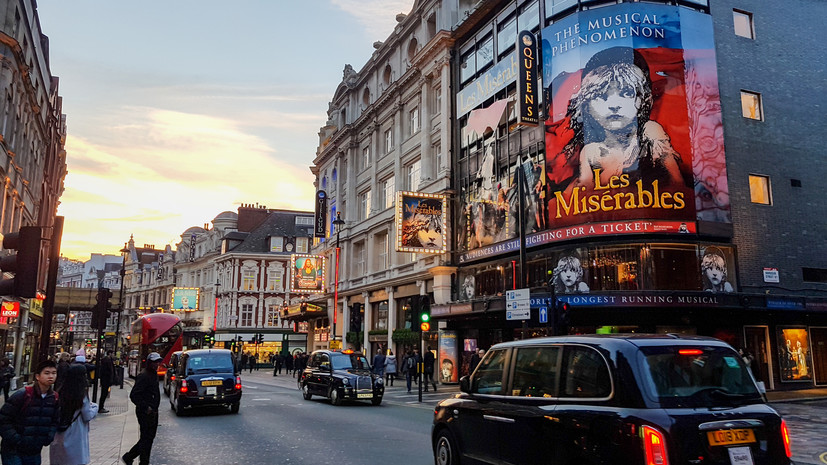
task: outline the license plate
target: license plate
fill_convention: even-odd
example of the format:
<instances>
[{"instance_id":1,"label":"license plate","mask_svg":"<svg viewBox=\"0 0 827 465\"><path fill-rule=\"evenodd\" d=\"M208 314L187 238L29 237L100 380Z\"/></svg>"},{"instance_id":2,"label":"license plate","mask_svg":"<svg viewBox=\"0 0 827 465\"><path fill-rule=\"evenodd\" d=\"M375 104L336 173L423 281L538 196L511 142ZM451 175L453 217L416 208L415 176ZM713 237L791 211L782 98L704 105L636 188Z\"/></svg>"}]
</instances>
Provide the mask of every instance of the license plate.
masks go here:
<instances>
[{"instance_id":1,"label":"license plate","mask_svg":"<svg viewBox=\"0 0 827 465\"><path fill-rule=\"evenodd\" d=\"M728 449L730 460L731 465L754 465L753 459L751 455L751 451L749 447L734 447Z\"/></svg>"},{"instance_id":2,"label":"license plate","mask_svg":"<svg viewBox=\"0 0 827 465\"><path fill-rule=\"evenodd\" d=\"M734 429L730 430L719 430L706 432L710 446L721 446L743 444L753 443L756 442L753 430L749 429Z\"/></svg>"},{"instance_id":3,"label":"license plate","mask_svg":"<svg viewBox=\"0 0 827 465\"><path fill-rule=\"evenodd\" d=\"M207 387L206 390L206 395L217 395L217 387Z\"/></svg>"},{"instance_id":4,"label":"license plate","mask_svg":"<svg viewBox=\"0 0 827 465\"><path fill-rule=\"evenodd\" d=\"M364 393L366 394L359 393L361 394L357 394L357 398L371 398L374 396L370 393Z\"/></svg>"},{"instance_id":5,"label":"license plate","mask_svg":"<svg viewBox=\"0 0 827 465\"><path fill-rule=\"evenodd\" d=\"M203 386L219 386L223 384L223 380L206 380L201 382L202 387Z\"/></svg>"}]
</instances>

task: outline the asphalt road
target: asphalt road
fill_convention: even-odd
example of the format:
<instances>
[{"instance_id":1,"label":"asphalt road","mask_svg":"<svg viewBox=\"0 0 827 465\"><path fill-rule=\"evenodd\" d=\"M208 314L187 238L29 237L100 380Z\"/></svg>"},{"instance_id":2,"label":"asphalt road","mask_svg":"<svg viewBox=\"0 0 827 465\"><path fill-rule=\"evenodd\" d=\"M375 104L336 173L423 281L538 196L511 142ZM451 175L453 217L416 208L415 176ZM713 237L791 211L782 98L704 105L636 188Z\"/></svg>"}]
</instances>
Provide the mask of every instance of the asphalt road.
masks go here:
<instances>
[{"instance_id":1,"label":"asphalt road","mask_svg":"<svg viewBox=\"0 0 827 465\"><path fill-rule=\"evenodd\" d=\"M819 401L774 403L770 404L781 414L788 424L792 444L793 460L796 464L805 465L827 465L827 400L817 400Z\"/></svg>"},{"instance_id":2,"label":"asphalt road","mask_svg":"<svg viewBox=\"0 0 827 465\"><path fill-rule=\"evenodd\" d=\"M334 464L338 465L394 462L407 465L433 464L430 443L430 426L433 415L432 404L412 404L390 397L380 406L373 406L368 402L348 403L335 407L322 397L304 401L298 389L288 389L248 379L244 379L244 388L240 413L236 415L226 410L206 410L178 418L169 407L167 398L162 395L158 433L153 448L152 463L156 465L200 464Z\"/></svg>"}]
</instances>

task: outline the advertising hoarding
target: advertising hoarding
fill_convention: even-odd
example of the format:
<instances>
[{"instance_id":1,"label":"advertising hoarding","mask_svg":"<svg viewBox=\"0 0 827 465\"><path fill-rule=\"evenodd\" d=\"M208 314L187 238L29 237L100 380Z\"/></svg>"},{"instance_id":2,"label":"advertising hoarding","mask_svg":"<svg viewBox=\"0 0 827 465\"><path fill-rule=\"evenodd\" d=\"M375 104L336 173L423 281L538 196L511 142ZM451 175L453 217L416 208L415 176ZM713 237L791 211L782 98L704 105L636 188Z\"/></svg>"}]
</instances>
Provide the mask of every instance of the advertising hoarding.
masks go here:
<instances>
[{"instance_id":1,"label":"advertising hoarding","mask_svg":"<svg viewBox=\"0 0 827 465\"><path fill-rule=\"evenodd\" d=\"M325 257L319 255L293 254L291 257L291 278L290 282L291 292L302 294L315 293L320 293L324 292L324 265Z\"/></svg>"},{"instance_id":2,"label":"advertising hoarding","mask_svg":"<svg viewBox=\"0 0 827 465\"><path fill-rule=\"evenodd\" d=\"M172 291L171 306L171 311L196 311L199 307L200 289L198 288L175 287Z\"/></svg>"},{"instance_id":3,"label":"advertising hoarding","mask_svg":"<svg viewBox=\"0 0 827 465\"><path fill-rule=\"evenodd\" d=\"M555 230L575 231L583 238L621 227L624 223L645 221L646 231L661 233L696 233L696 220L731 222L711 16L681 7L635 3L627 3L575 13L542 30L543 84L547 85L546 164L549 185L548 218Z\"/></svg>"},{"instance_id":4,"label":"advertising hoarding","mask_svg":"<svg viewBox=\"0 0 827 465\"><path fill-rule=\"evenodd\" d=\"M397 233L396 250L400 252L427 253L444 253L447 249L447 200L445 195L399 191L397 195L396 210L396 227Z\"/></svg>"}]
</instances>

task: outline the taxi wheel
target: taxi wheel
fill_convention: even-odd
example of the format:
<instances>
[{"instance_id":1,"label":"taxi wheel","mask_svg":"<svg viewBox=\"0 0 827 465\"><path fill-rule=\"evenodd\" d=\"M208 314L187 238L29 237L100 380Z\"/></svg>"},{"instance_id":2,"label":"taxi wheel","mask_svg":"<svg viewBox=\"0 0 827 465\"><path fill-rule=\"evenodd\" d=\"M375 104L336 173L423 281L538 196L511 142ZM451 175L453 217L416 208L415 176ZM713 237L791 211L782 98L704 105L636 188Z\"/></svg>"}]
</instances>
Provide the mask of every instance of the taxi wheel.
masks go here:
<instances>
[{"instance_id":1,"label":"taxi wheel","mask_svg":"<svg viewBox=\"0 0 827 465\"><path fill-rule=\"evenodd\" d=\"M175 412L176 416L181 417L185 416L186 414L183 408L179 405L174 405L173 408Z\"/></svg>"},{"instance_id":2,"label":"taxi wheel","mask_svg":"<svg viewBox=\"0 0 827 465\"><path fill-rule=\"evenodd\" d=\"M434 452L435 465L456 465L460 464L460 454L453 436L449 430L443 429L438 435L436 441L436 445Z\"/></svg>"},{"instance_id":3,"label":"taxi wheel","mask_svg":"<svg viewBox=\"0 0 827 465\"><path fill-rule=\"evenodd\" d=\"M230 409L231 413L236 414L238 414L240 410L240 401L232 404L231 405Z\"/></svg>"},{"instance_id":4,"label":"taxi wheel","mask_svg":"<svg viewBox=\"0 0 827 465\"><path fill-rule=\"evenodd\" d=\"M378 406L381 404L382 400L382 398L380 397L373 397L371 401L373 406Z\"/></svg>"},{"instance_id":5,"label":"taxi wheel","mask_svg":"<svg viewBox=\"0 0 827 465\"><path fill-rule=\"evenodd\" d=\"M312 396L312 395L309 390L309 386L305 384L301 387L302 391L303 398L306 400L311 400Z\"/></svg>"},{"instance_id":6,"label":"taxi wheel","mask_svg":"<svg viewBox=\"0 0 827 465\"><path fill-rule=\"evenodd\" d=\"M329 395L330 400L331 404L336 406L341 405L342 400L338 389L334 388L331 388Z\"/></svg>"}]
</instances>

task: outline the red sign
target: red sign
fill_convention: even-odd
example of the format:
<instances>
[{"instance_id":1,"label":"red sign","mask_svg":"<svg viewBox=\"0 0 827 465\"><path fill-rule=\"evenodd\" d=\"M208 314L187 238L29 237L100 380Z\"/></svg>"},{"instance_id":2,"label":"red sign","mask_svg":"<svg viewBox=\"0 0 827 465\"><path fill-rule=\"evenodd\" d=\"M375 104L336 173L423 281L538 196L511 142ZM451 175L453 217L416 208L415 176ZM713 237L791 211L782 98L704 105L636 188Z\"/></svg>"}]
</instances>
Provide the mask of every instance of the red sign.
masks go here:
<instances>
[{"instance_id":1,"label":"red sign","mask_svg":"<svg viewBox=\"0 0 827 465\"><path fill-rule=\"evenodd\" d=\"M0 316L5 317L18 317L19 315L20 306L19 302L3 302L0 311Z\"/></svg>"}]
</instances>

